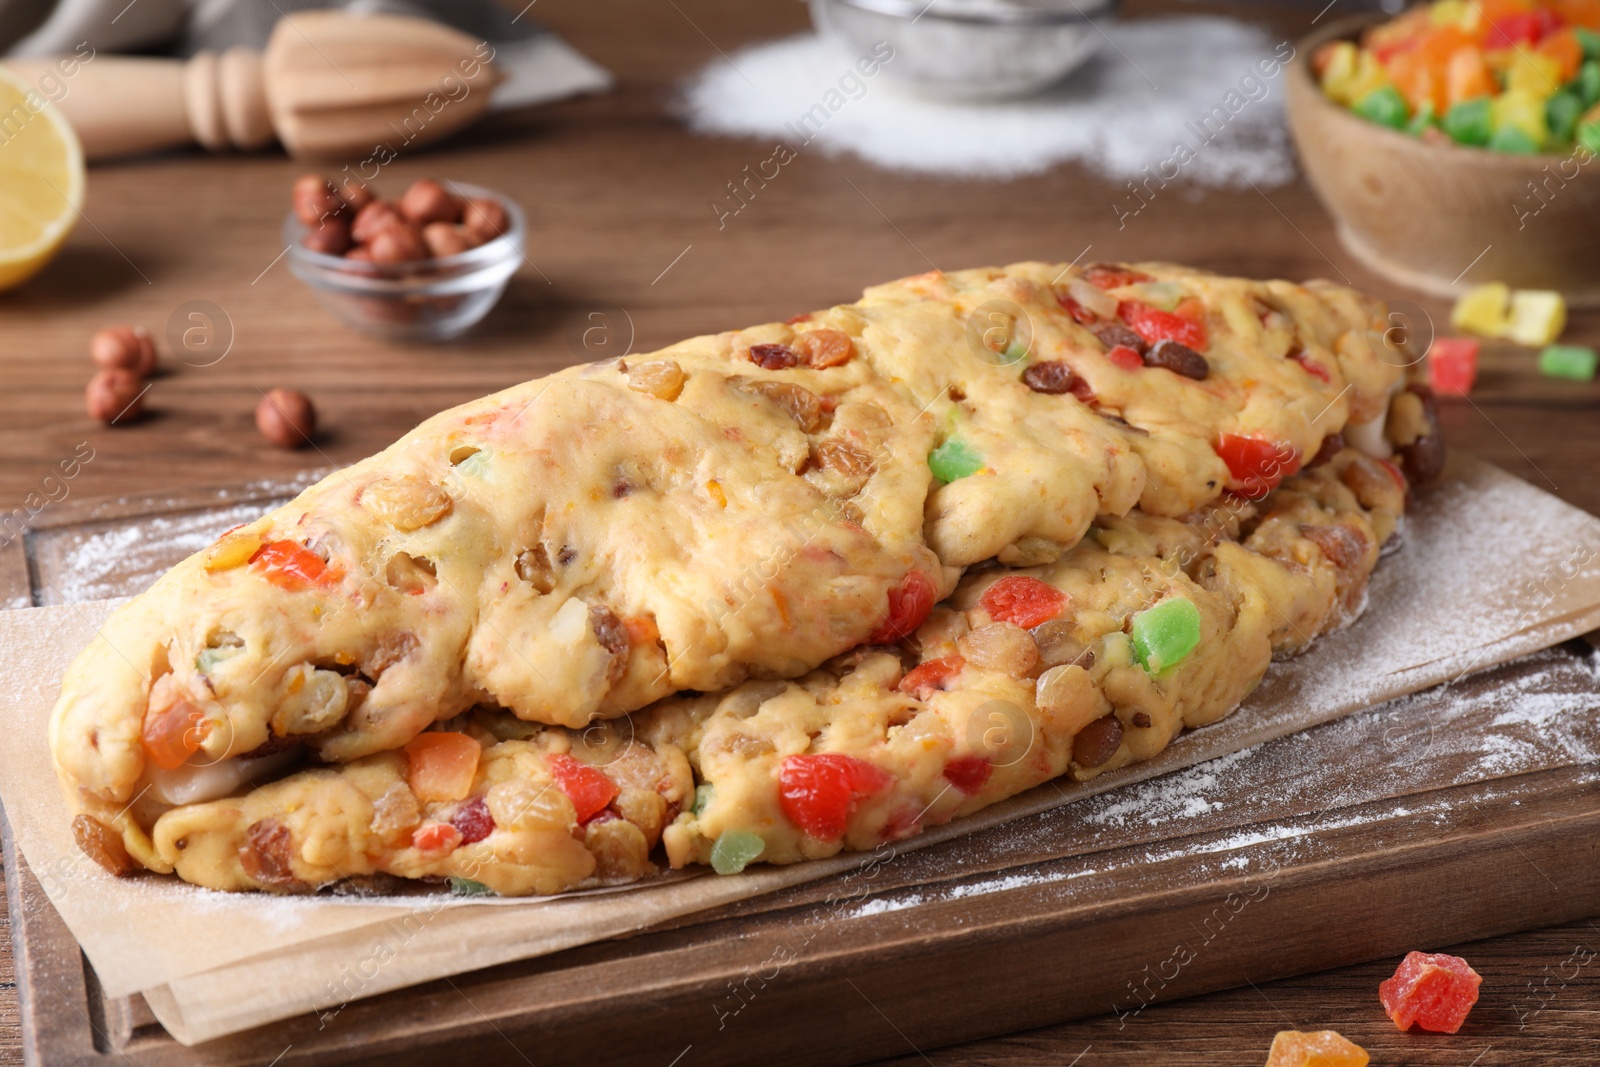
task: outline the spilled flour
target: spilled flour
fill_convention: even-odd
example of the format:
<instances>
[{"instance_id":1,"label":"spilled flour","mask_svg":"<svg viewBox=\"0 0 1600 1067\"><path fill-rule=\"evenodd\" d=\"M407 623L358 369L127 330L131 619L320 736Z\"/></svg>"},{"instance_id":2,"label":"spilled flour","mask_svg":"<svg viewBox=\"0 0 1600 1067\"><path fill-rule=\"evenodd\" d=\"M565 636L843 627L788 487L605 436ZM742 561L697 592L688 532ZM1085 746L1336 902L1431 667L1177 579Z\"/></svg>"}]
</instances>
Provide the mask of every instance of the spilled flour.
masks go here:
<instances>
[{"instance_id":1,"label":"spilled flour","mask_svg":"<svg viewBox=\"0 0 1600 1067\"><path fill-rule=\"evenodd\" d=\"M1293 44L1236 21L1214 17L1175 17L1103 24L1104 38L1098 53L1068 79L1037 97L991 103L958 104L921 99L893 81L893 58L869 79L855 74L856 58L842 45L813 33L755 46L709 64L684 90L683 111L690 128L705 133L773 139L797 154L815 149L831 155L851 153L888 169L972 178L1007 178L1040 172L1062 162L1076 161L1113 180L1155 181L1152 191L1172 182L1203 186L1281 185L1294 174L1282 107L1283 64L1294 56Z\"/></svg>"}]
</instances>

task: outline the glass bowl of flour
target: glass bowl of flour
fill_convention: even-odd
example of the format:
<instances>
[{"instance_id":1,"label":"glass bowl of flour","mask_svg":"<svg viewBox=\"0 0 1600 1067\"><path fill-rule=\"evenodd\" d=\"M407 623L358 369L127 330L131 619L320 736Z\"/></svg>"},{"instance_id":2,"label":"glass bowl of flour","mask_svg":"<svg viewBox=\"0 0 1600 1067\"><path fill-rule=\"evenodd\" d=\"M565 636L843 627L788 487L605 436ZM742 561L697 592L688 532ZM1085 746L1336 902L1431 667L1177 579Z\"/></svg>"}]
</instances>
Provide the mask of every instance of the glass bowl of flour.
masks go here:
<instances>
[{"instance_id":1,"label":"glass bowl of flour","mask_svg":"<svg viewBox=\"0 0 1600 1067\"><path fill-rule=\"evenodd\" d=\"M882 55L884 43L894 51L881 68L897 82L923 95L939 99L976 101L1028 96L1058 82L1092 55L1103 37L1094 22L1114 16L1117 0L809 0L813 20L819 30L840 40L855 53Z\"/></svg>"}]
</instances>

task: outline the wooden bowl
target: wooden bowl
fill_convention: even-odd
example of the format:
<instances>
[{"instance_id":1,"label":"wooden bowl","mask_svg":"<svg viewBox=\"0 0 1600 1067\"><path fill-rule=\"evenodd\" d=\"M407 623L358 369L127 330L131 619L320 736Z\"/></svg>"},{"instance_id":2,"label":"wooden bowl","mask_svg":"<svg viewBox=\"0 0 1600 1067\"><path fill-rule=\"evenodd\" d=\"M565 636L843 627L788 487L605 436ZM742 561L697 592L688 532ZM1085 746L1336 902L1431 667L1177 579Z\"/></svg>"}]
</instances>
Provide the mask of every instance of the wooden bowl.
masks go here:
<instances>
[{"instance_id":1,"label":"wooden bowl","mask_svg":"<svg viewBox=\"0 0 1600 1067\"><path fill-rule=\"evenodd\" d=\"M1310 56L1324 43L1354 36L1376 17L1367 15L1334 23L1298 43L1300 59L1285 72L1289 127L1310 183L1334 219L1343 244L1361 263L1401 284L1435 296L1452 297L1470 285L1499 280L1515 288L1556 289L1574 305L1600 305L1600 162L1591 154L1516 156L1452 144L1432 144L1361 118L1325 98L1310 71Z\"/></svg>"}]
</instances>

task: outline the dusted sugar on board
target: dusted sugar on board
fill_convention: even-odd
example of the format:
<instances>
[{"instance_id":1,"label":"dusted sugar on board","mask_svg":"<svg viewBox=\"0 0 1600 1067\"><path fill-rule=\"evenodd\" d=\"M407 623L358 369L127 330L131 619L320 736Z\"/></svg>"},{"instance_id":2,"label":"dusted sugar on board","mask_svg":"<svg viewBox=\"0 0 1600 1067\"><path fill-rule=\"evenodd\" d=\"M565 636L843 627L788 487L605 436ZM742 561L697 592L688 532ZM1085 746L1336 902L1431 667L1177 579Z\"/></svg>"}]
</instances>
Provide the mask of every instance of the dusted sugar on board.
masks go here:
<instances>
[{"instance_id":1,"label":"dusted sugar on board","mask_svg":"<svg viewBox=\"0 0 1600 1067\"><path fill-rule=\"evenodd\" d=\"M1379 995L1384 1008L1396 1025L1402 1031L1416 1025L1427 1031L1452 1034L1457 1033L1478 999L1481 977L1463 958L1442 954L1429 954L1413 951L1405 957L1393 977L1380 984Z\"/></svg>"}]
</instances>

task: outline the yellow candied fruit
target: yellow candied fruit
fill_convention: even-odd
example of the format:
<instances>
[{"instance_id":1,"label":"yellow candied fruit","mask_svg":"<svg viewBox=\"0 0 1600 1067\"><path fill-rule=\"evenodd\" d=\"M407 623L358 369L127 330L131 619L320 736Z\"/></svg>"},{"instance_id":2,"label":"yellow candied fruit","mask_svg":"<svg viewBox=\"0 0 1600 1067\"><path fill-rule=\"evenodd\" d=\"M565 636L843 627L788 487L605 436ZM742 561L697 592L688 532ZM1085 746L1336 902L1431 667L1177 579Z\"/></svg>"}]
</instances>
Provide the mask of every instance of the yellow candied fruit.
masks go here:
<instances>
[{"instance_id":1,"label":"yellow candied fruit","mask_svg":"<svg viewBox=\"0 0 1600 1067\"><path fill-rule=\"evenodd\" d=\"M1491 101L1491 113L1493 126L1497 131L1504 127L1511 127L1522 131L1538 145L1543 145L1548 138L1549 133L1546 112L1545 97L1527 89L1510 88Z\"/></svg>"},{"instance_id":2,"label":"yellow candied fruit","mask_svg":"<svg viewBox=\"0 0 1600 1067\"><path fill-rule=\"evenodd\" d=\"M1531 347L1540 347L1554 342L1561 335L1566 323L1566 306L1560 292L1537 290L1512 292L1509 319L1501 336L1520 344Z\"/></svg>"},{"instance_id":3,"label":"yellow candied fruit","mask_svg":"<svg viewBox=\"0 0 1600 1067\"><path fill-rule=\"evenodd\" d=\"M1508 307L1511 297L1509 286L1498 282L1492 282L1473 287L1457 299L1451 313L1451 324L1456 330L1491 338L1501 336L1507 324Z\"/></svg>"},{"instance_id":4,"label":"yellow candied fruit","mask_svg":"<svg viewBox=\"0 0 1600 1067\"><path fill-rule=\"evenodd\" d=\"M727 504L726 496L720 484L717 480L713 479L706 482L706 488L709 495L718 503L719 507L725 508Z\"/></svg>"},{"instance_id":5,"label":"yellow candied fruit","mask_svg":"<svg viewBox=\"0 0 1600 1067\"><path fill-rule=\"evenodd\" d=\"M1546 100L1561 87L1561 63L1554 56L1519 49L1513 54L1506 71L1506 86L1509 91L1529 93L1540 100Z\"/></svg>"},{"instance_id":6,"label":"yellow candied fruit","mask_svg":"<svg viewBox=\"0 0 1600 1067\"><path fill-rule=\"evenodd\" d=\"M1370 1058L1367 1052L1335 1031L1326 1030L1314 1032L1280 1031L1275 1035L1265 1067L1367 1067Z\"/></svg>"},{"instance_id":7,"label":"yellow candied fruit","mask_svg":"<svg viewBox=\"0 0 1600 1067\"><path fill-rule=\"evenodd\" d=\"M225 536L207 549L203 558L205 570L209 573L215 573L244 565L265 543L259 535L253 533L237 532Z\"/></svg>"},{"instance_id":8,"label":"yellow candied fruit","mask_svg":"<svg viewBox=\"0 0 1600 1067\"><path fill-rule=\"evenodd\" d=\"M1474 5L1467 3L1467 0L1436 0L1429 9L1429 22L1435 26L1443 26L1454 25L1466 29L1476 13Z\"/></svg>"}]
</instances>

